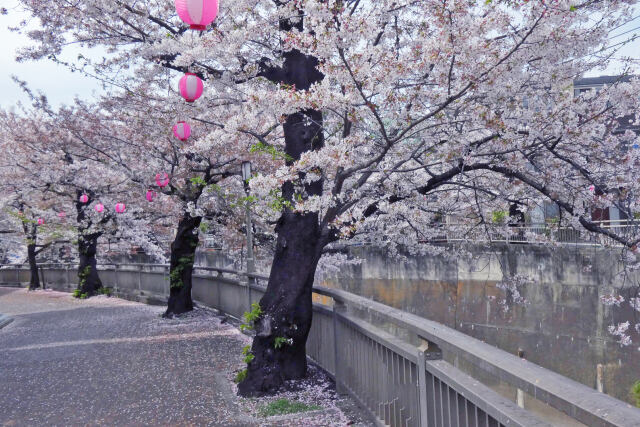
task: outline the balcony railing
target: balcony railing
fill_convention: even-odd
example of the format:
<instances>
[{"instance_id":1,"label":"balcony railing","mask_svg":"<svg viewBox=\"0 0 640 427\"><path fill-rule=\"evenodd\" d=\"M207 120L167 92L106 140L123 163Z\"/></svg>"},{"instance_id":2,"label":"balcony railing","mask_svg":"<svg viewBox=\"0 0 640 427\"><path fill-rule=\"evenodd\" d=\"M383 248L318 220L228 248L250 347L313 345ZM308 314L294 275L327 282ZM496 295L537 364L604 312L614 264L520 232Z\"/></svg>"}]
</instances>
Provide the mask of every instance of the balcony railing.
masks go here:
<instances>
[{"instance_id":1,"label":"balcony railing","mask_svg":"<svg viewBox=\"0 0 640 427\"><path fill-rule=\"evenodd\" d=\"M427 241L432 242L457 242L466 241L479 242L524 243L553 243L583 245L593 245L613 247L622 246L620 242L607 235L599 233L593 233L571 227L561 226L550 223L517 225L501 224L484 224L473 226L466 224L456 224L448 223L437 225L438 231L435 237ZM640 220L613 220L611 221L599 221L595 223L601 228L618 236L634 240L635 236L640 235Z\"/></svg>"}]
</instances>

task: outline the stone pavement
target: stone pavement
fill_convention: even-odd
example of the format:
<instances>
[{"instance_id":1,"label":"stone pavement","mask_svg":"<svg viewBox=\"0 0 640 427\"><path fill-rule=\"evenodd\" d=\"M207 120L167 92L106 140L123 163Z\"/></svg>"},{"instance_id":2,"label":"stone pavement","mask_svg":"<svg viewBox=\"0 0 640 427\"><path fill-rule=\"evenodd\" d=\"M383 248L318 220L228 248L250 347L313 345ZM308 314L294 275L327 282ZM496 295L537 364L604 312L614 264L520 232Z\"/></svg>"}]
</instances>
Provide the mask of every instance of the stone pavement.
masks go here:
<instances>
[{"instance_id":1,"label":"stone pavement","mask_svg":"<svg viewBox=\"0 0 640 427\"><path fill-rule=\"evenodd\" d=\"M265 400L242 399L235 396L234 372L242 367L241 350L250 340L210 310L200 309L178 320L161 319L162 308L102 296L80 301L65 293L0 287L0 312L12 317L15 321L0 330L0 426L138 425L287 426L369 424L353 402L345 398L337 399L328 383L306 384L299 393L288 393L286 397L303 401L311 399L324 409L308 413L266 418L259 417L258 410Z\"/></svg>"}]
</instances>

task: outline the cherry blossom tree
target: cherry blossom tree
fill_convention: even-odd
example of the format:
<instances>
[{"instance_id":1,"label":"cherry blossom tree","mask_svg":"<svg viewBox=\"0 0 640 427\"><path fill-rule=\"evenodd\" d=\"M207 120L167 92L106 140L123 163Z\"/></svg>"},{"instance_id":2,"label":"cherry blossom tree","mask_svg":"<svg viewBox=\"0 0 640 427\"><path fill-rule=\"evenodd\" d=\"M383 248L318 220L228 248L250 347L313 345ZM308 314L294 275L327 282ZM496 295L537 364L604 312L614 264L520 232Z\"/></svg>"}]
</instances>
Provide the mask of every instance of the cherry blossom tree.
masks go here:
<instances>
[{"instance_id":1,"label":"cherry blossom tree","mask_svg":"<svg viewBox=\"0 0 640 427\"><path fill-rule=\"evenodd\" d=\"M3 164L0 170L2 181L0 185L0 205L5 213L11 220L15 228L22 231L25 241L29 266L31 275L29 288L33 290L40 287L40 281L37 262L37 256L55 244L68 241L69 235L69 228L57 222L64 211L60 210L56 212L56 208L61 208L58 200L50 194L45 194L46 183L39 179L34 180L34 170L40 167L41 161L48 162L48 157L41 152L33 150L33 146L18 145L6 130L25 125L26 120L13 114L3 114L0 118L0 127L3 131L3 136L0 140L0 149L3 154Z\"/></svg>"},{"instance_id":2,"label":"cherry blossom tree","mask_svg":"<svg viewBox=\"0 0 640 427\"><path fill-rule=\"evenodd\" d=\"M240 205L245 202L240 175L240 164L229 134L220 135L209 128L215 128L208 120L191 120L188 107L174 96L162 95L166 81L144 81L140 86L123 91L116 88L94 105L77 101L76 105L54 113L45 107L48 113L71 137L84 157L100 162L110 175L120 175L119 185L125 185L129 192L125 199L139 203L143 199L140 219L145 218L149 222L143 229L156 225L162 219L165 236L173 234L170 252L170 293L166 317L192 310L191 281L195 252L199 242L199 231L208 225L202 222L207 217L210 225L216 225L215 233L223 238L236 238L240 229L238 221ZM181 118L192 122L193 135L185 141L179 140L172 132L173 125ZM170 226L175 233L166 232Z\"/></svg>"},{"instance_id":3,"label":"cherry blossom tree","mask_svg":"<svg viewBox=\"0 0 640 427\"><path fill-rule=\"evenodd\" d=\"M66 242L60 238L64 234L59 225L47 223L52 216L47 202L37 198L42 194L34 195L33 191L25 192L14 188L10 189L7 185L2 185L0 204L6 217L10 218L10 223L22 232L27 250L27 261L29 265L30 273L29 290L35 290L41 286L38 268L37 257L55 244Z\"/></svg>"},{"instance_id":4,"label":"cherry blossom tree","mask_svg":"<svg viewBox=\"0 0 640 427\"><path fill-rule=\"evenodd\" d=\"M199 230L204 227L203 220L207 218L220 229L236 223L229 218L235 213L229 202L236 199L242 191L239 160L229 137L208 129L212 126L203 121L192 121L182 100L174 96L148 95L158 91L137 91L146 95L114 94L110 97L112 115L110 121L118 120L134 129L120 153L127 153L130 170L150 176L159 175L154 191L174 201L174 221L175 233L170 250L170 295L165 316L170 317L193 309L191 294L192 273L196 249L199 243ZM181 118L191 121L194 134L186 141L180 141L172 133L171 128ZM147 163L142 170L138 164L140 158L145 158ZM157 184L167 184L161 188Z\"/></svg>"},{"instance_id":5,"label":"cherry blossom tree","mask_svg":"<svg viewBox=\"0 0 640 427\"><path fill-rule=\"evenodd\" d=\"M78 101L72 106L53 111L44 99L32 94L24 83L25 91L30 94L37 112L47 117L51 124L47 131L55 131L58 138L66 140L65 159L72 164L75 158L88 162L93 174L90 187L76 188L74 203L79 223L86 223L88 231L94 225L95 230L79 240L81 257L85 253L93 254L97 251L98 241L112 221L128 217L111 213L100 215L97 225L92 222L96 216L92 209L99 200L121 193L120 201L131 201L133 206L142 207L134 215L137 221L148 221L139 231L154 227L155 232L171 237L167 230L170 225L175 228L170 253L170 295L166 317L192 310L191 279L195 252L205 217L221 227L217 234L230 237L238 233L240 226L232 217L244 198L240 177L240 165L227 139L215 139L216 134L208 131L209 122L200 120L193 123L194 133L188 141L180 141L172 134L172 127L179 117L189 117L183 103L173 97L169 103L155 82L144 82L143 87L125 91L114 90L95 104ZM207 136L212 142L201 143L197 133ZM112 228L122 234L126 229L119 220L120 227ZM85 283L98 282L97 275ZM163 230L159 231L157 225L161 219ZM148 238L143 232L139 237ZM48 141L54 136L46 135ZM97 270L91 266L87 271Z\"/></svg>"},{"instance_id":6,"label":"cherry blossom tree","mask_svg":"<svg viewBox=\"0 0 640 427\"><path fill-rule=\"evenodd\" d=\"M201 138L201 148L223 142L240 156L250 152L272 159L250 183L260 212L273 212L277 242L266 293L261 302L247 378L239 386L240 393L250 395L276 391L284 380L302 377L306 372L305 346L312 316L311 293L315 273L324 249L343 240L362 239L392 248L403 245L418 253L442 252L443 248L425 243L440 235L444 218L455 218L460 233L472 242L476 230L487 230L491 213L515 208L523 212L548 201L564 210L563 221L577 230L600 233L635 251L639 239L632 229L623 236L591 220L592 208L614 203L634 214L638 182L631 172L639 154L630 148L638 137L632 132L620 132L620 118L638 110L638 80L621 81L599 92L573 97L572 81L589 70L605 67L615 49L607 36L627 20L636 1L622 0L605 2L585 0L511 1L288 1L246 0L222 3L216 24L203 34L191 32L179 21L169 1L140 4L134 2L93 0L83 2L24 0L23 5L42 21L42 29L29 33L36 45L21 52L21 59L56 58L67 43L78 42L107 49L109 54L99 62L86 57L67 65L139 95L182 72L195 72L205 80L206 93L190 110L190 117L211 126L209 137ZM274 346L276 338L285 338L290 345Z\"/></svg>"},{"instance_id":7,"label":"cherry blossom tree","mask_svg":"<svg viewBox=\"0 0 640 427\"><path fill-rule=\"evenodd\" d=\"M132 208L125 214L117 215L114 209L116 203L130 198L133 188L129 180L114 172L101 152L98 138L86 140L77 128L73 128L69 117L74 116L73 112L64 109L58 114L54 115L44 101L38 109L26 110L24 117L12 114L3 116L2 125L7 143L5 152L15 168L3 170L9 175L2 177L12 183L12 189L20 194L20 200L27 200L32 204L40 200L47 203L48 216L43 218L45 224L56 225L60 233L67 241L77 241L79 260L78 272L80 294L94 295L102 286L97 269L98 238L106 234L117 235L123 233L119 230L127 227L138 231L140 244L153 251L153 243L141 237L146 234L145 219L141 209ZM67 216L67 212L75 212L75 222ZM92 122L84 122L84 126L91 126Z\"/></svg>"}]
</instances>

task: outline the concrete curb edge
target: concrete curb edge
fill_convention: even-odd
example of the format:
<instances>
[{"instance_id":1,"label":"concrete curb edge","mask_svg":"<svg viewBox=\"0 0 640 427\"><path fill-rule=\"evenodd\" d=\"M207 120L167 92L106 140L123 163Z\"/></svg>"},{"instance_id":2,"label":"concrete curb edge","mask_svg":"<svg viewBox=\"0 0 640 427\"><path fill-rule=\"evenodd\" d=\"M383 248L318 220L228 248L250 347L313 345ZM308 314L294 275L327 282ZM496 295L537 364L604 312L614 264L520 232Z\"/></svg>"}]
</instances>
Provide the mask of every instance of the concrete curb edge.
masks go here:
<instances>
[{"instance_id":1,"label":"concrete curb edge","mask_svg":"<svg viewBox=\"0 0 640 427\"><path fill-rule=\"evenodd\" d=\"M9 324L13 321L13 318L0 314L0 329L1 329Z\"/></svg>"}]
</instances>

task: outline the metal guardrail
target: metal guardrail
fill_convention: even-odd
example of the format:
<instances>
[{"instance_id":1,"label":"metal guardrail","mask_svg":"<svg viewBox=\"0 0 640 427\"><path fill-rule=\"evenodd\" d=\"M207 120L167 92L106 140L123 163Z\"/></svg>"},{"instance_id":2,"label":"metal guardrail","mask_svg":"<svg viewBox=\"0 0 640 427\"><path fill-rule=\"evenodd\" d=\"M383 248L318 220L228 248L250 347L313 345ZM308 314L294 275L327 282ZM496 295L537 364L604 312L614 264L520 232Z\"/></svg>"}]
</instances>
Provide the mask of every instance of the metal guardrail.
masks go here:
<instances>
[{"instance_id":1,"label":"metal guardrail","mask_svg":"<svg viewBox=\"0 0 640 427\"><path fill-rule=\"evenodd\" d=\"M563 422L552 421L515 403L516 392L509 398L497 393L494 388L463 372L460 365L472 365L497 382L508 384L512 389L530 396L565 414L571 425L606 426L640 426L640 410L630 405L438 323L341 290L314 286L314 293L320 298L330 299L329 304L314 303L314 320L307 343L308 355L335 378L338 392L347 392L372 414L379 425L400 426L522 426L569 425ZM267 280L267 276L214 267L196 267L192 291L195 300L238 318L265 293L265 288L258 284ZM117 294L166 296L168 289L168 264L121 264L100 266L102 282L112 284ZM74 287L74 264L48 264L44 277L49 287L66 290ZM28 282L28 269L12 266L0 266L0 283L12 281Z\"/></svg>"}]
</instances>

